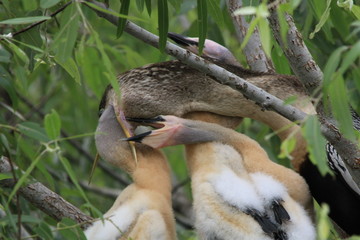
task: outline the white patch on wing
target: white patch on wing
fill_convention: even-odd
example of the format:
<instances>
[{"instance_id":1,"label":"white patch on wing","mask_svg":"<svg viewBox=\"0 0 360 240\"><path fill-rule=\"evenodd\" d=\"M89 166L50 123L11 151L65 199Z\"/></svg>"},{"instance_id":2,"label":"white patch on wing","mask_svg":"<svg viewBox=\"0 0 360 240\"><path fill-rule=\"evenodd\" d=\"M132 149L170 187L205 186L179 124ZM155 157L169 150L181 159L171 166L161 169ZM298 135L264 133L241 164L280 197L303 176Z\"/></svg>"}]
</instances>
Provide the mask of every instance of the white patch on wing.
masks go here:
<instances>
[{"instance_id":1,"label":"white patch on wing","mask_svg":"<svg viewBox=\"0 0 360 240\"><path fill-rule=\"evenodd\" d=\"M248 208L253 208L262 211L264 210L262 202L259 197L249 179L245 179L241 178L235 174L232 170L226 168L221 171L221 173L217 175L210 179L211 183L213 186L216 193L220 195L223 200L229 204L238 208L244 211Z\"/></svg>"},{"instance_id":2,"label":"white patch on wing","mask_svg":"<svg viewBox=\"0 0 360 240\"><path fill-rule=\"evenodd\" d=\"M104 216L104 222L100 220L96 222L84 232L86 236L88 240L114 240L120 237L123 233L127 231L136 218L136 212L130 207L132 206L124 205L118 209L113 212L110 216Z\"/></svg>"},{"instance_id":3,"label":"white patch on wing","mask_svg":"<svg viewBox=\"0 0 360 240\"><path fill-rule=\"evenodd\" d=\"M283 184L276 180L271 176L260 172L256 172L258 173L254 173L250 174L250 176L255 185L256 188L260 195L267 201L267 200L280 199L284 198L287 194L286 188L283 185Z\"/></svg>"}]
</instances>

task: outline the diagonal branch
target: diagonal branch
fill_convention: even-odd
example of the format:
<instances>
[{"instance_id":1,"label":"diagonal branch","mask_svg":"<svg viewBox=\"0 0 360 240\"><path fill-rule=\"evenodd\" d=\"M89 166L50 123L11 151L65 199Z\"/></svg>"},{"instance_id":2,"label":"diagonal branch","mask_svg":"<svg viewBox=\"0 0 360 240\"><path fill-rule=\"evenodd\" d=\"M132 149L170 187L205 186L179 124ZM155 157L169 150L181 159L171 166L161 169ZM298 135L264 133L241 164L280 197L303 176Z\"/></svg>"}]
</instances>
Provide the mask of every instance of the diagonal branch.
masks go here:
<instances>
[{"instance_id":1,"label":"diagonal branch","mask_svg":"<svg viewBox=\"0 0 360 240\"><path fill-rule=\"evenodd\" d=\"M82 227L85 228L89 226L93 218L84 214L80 210L57 194L58 193L53 192L45 186L39 182L33 181L33 183L25 185L19 189L19 194L23 197L28 201L48 215L58 221L65 217L72 219L79 223L82 223ZM0 159L0 173L7 173L11 171L11 167L8 159L2 156ZM16 183L14 179L8 179L0 181L0 186L3 187L12 188Z\"/></svg>"},{"instance_id":2,"label":"diagonal branch","mask_svg":"<svg viewBox=\"0 0 360 240\"><path fill-rule=\"evenodd\" d=\"M263 50L258 30L256 27L253 33L243 50L243 54L245 55L248 64L252 70L262 72L268 72L275 73L272 61L268 59ZM234 25L237 38L240 44L244 39L249 29L249 25L246 20L244 16L240 15L233 15L234 11L242 7L244 1L240 0L227 0L226 2L228 7L228 11L232 19Z\"/></svg>"}]
</instances>

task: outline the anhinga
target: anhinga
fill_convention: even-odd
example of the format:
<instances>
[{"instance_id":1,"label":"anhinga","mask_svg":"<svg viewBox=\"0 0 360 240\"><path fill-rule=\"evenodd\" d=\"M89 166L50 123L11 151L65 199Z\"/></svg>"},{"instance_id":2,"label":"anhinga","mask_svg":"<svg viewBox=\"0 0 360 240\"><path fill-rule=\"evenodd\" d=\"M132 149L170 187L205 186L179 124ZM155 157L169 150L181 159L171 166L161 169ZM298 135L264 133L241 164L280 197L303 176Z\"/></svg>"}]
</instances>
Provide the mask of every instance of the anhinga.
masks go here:
<instances>
[{"instance_id":1,"label":"anhinga","mask_svg":"<svg viewBox=\"0 0 360 240\"><path fill-rule=\"evenodd\" d=\"M171 188L170 169L166 157L159 151L143 145L138 145L136 149L138 162L136 163L133 157L129 144L121 139L126 137L123 129L120 125L113 106L106 101L103 101L101 113L95 139L97 149L101 157L107 161L127 171L132 177L134 182L123 190L113 205L104 216L104 222L100 219L92 225L85 233L88 239L98 240L133 239L172 240L176 238L174 218L171 205ZM131 128L124 119L123 125L131 132Z\"/></svg>"},{"instance_id":2,"label":"anhinga","mask_svg":"<svg viewBox=\"0 0 360 240\"><path fill-rule=\"evenodd\" d=\"M325 202L330 206L330 217L343 229L350 234L360 234L359 222L360 218L360 205L359 194L355 193L345 182L338 180L339 176L334 178L329 176L322 177L316 166L308 160L307 144L300 131L300 127L275 112L264 109L260 105L249 100L240 93L227 86L218 83L209 76L176 60L147 65L125 72L119 76L119 82L121 86L122 96L120 102L113 102L122 107L126 116L137 118L149 118L159 115L174 115L180 117L184 117L194 112L206 112L215 113L227 117L234 117L239 120L244 117L248 117L268 125L283 141L290 136L294 136L296 140L295 150L291 153L293 166L306 180L315 199L320 203ZM205 46L206 52L209 56L203 56L208 60L245 79L249 82L265 90L271 94L283 100L296 96L294 106L309 114L315 114L315 110L303 86L295 76L256 72L228 63L210 52L216 52L217 47L213 45L209 47ZM108 87L104 94L104 98L115 95L114 90ZM196 40L190 40L187 45L192 45ZM187 38L183 37L182 41L187 43Z\"/></svg>"},{"instance_id":3,"label":"anhinga","mask_svg":"<svg viewBox=\"0 0 360 240\"><path fill-rule=\"evenodd\" d=\"M281 240L304 239L310 240L316 238L315 229L306 211L298 201L292 197L289 190L294 190L303 195L300 199L312 199L305 181L298 181L300 177L295 172L273 163L258 143L250 138L231 129L215 124L179 118L174 116L159 116L152 119L131 118L127 120L151 126L157 129L127 139L145 144L155 148L160 148L173 145L186 144L187 161L192 181L192 188L197 232L201 239L272 239ZM272 168L272 173L267 172L267 168ZM212 118L210 114L205 114L207 118Z\"/></svg>"}]
</instances>

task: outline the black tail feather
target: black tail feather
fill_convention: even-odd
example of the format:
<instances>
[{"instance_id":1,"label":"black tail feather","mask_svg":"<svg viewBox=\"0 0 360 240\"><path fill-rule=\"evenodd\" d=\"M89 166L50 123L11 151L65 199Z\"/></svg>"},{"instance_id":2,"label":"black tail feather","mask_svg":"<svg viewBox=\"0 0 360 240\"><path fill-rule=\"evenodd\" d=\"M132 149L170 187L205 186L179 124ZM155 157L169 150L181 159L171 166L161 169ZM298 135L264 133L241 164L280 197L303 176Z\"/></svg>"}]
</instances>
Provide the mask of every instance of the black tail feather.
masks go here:
<instances>
[{"instance_id":1,"label":"black tail feather","mask_svg":"<svg viewBox=\"0 0 360 240\"><path fill-rule=\"evenodd\" d=\"M284 207L282 206L281 201L282 200L274 200L272 203L271 207L273 211L275 219L278 224L282 224L284 220L285 221L289 221L290 219L290 217L288 213Z\"/></svg>"}]
</instances>

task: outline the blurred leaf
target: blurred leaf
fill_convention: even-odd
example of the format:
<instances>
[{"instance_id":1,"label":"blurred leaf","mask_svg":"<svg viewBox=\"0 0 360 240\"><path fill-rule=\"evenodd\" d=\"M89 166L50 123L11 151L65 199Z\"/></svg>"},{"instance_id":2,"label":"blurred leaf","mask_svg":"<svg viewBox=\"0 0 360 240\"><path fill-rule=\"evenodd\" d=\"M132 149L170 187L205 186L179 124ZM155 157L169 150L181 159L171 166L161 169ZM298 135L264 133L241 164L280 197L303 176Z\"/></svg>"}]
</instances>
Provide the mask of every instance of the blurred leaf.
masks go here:
<instances>
[{"instance_id":1,"label":"blurred leaf","mask_svg":"<svg viewBox=\"0 0 360 240\"><path fill-rule=\"evenodd\" d=\"M323 85L324 89L328 89L327 88L331 82L333 74L335 73L339 65L341 58L342 53L349 48L345 46L343 46L338 48L330 55L330 56L326 64L324 71L324 78Z\"/></svg>"},{"instance_id":2,"label":"blurred leaf","mask_svg":"<svg viewBox=\"0 0 360 240\"><path fill-rule=\"evenodd\" d=\"M9 95L13 106L16 107L17 107L18 103L18 97L16 93L16 87L14 81L12 81L11 77L8 71L4 69L2 65L0 65L0 87L4 89Z\"/></svg>"},{"instance_id":3,"label":"blurred leaf","mask_svg":"<svg viewBox=\"0 0 360 240\"><path fill-rule=\"evenodd\" d=\"M45 9L48 8L49 8L55 5L59 2L61 1L59 0L40 0L40 7Z\"/></svg>"},{"instance_id":4,"label":"blurred leaf","mask_svg":"<svg viewBox=\"0 0 360 240\"><path fill-rule=\"evenodd\" d=\"M224 25L224 19L222 13L222 11L220 7L220 0L209 0L207 1L208 5L208 11L210 16L212 17L214 21L219 27Z\"/></svg>"},{"instance_id":5,"label":"blurred leaf","mask_svg":"<svg viewBox=\"0 0 360 240\"><path fill-rule=\"evenodd\" d=\"M207 5L206 0L197 0L197 7L198 17L198 21L199 27L198 25L199 35L199 40L198 44L199 54L200 56L202 53L202 52L207 33Z\"/></svg>"},{"instance_id":6,"label":"blurred leaf","mask_svg":"<svg viewBox=\"0 0 360 240\"><path fill-rule=\"evenodd\" d=\"M346 138L352 141L355 141L355 136L353 128L353 124L348 101L348 93L347 93L343 78L339 76L332 81L328 91L332 112L335 118L339 124L340 131L343 133Z\"/></svg>"},{"instance_id":7,"label":"blurred leaf","mask_svg":"<svg viewBox=\"0 0 360 240\"><path fill-rule=\"evenodd\" d=\"M12 51L22 62L25 66L28 66L29 64L29 59L28 57L23 50L5 38L4 40L8 43L7 44Z\"/></svg>"},{"instance_id":8,"label":"blurred leaf","mask_svg":"<svg viewBox=\"0 0 360 240\"><path fill-rule=\"evenodd\" d=\"M271 51L272 43L270 34L270 30L269 25L266 19L262 18L259 21L259 32L262 46L265 53L269 58L271 55Z\"/></svg>"},{"instance_id":9,"label":"blurred leaf","mask_svg":"<svg viewBox=\"0 0 360 240\"><path fill-rule=\"evenodd\" d=\"M116 17L132 20L137 21L147 22L147 20L143 18L133 16L129 16L124 14L122 14L109 10L102 8L92 3L88 2L85 2L83 3L98 11L109 14Z\"/></svg>"},{"instance_id":10,"label":"blurred leaf","mask_svg":"<svg viewBox=\"0 0 360 240\"><path fill-rule=\"evenodd\" d=\"M34 139L38 140L42 142L48 142L49 140L49 139L45 133L44 129L37 123L33 122L24 122L18 125L18 127L20 132L25 135Z\"/></svg>"},{"instance_id":11,"label":"blurred leaf","mask_svg":"<svg viewBox=\"0 0 360 240\"><path fill-rule=\"evenodd\" d=\"M285 4L280 4L280 5L277 9L278 16L279 20L280 28L280 33L282 41L285 47L286 45L287 47L287 34L289 27L289 25L286 19L286 15Z\"/></svg>"},{"instance_id":12,"label":"blurred leaf","mask_svg":"<svg viewBox=\"0 0 360 240\"><path fill-rule=\"evenodd\" d=\"M7 204L9 204L16 193L19 189L19 188L23 186L27 179L30 175L32 171L39 162L45 152L44 150L36 159L34 159L30 165L18 180L12 190L10 194L8 199Z\"/></svg>"},{"instance_id":13,"label":"blurred leaf","mask_svg":"<svg viewBox=\"0 0 360 240\"><path fill-rule=\"evenodd\" d=\"M308 118L305 122L303 129L302 127L303 134L307 142L308 149L310 154L309 155L311 162L317 166L322 176L324 176L328 173L332 174L327 162L327 158L325 148L326 141L324 137L322 135L320 129L320 124L315 115L314 117L313 115L308 117Z\"/></svg>"},{"instance_id":14,"label":"blurred leaf","mask_svg":"<svg viewBox=\"0 0 360 240\"><path fill-rule=\"evenodd\" d=\"M145 0L145 2L147 10L149 16L151 16L151 8L152 10L151 4L151 0Z\"/></svg>"},{"instance_id":15,"label":"blurred leaf","mask_svg":"<svg viewBox=\"0 0 360 240\"><path fill-rule=\"evenodd\" d=\"M174 8L176 12L179 12L181 7L182 1L174 0L168 0L169 2Z\"/></svg>"},{"instance_id":16,"label":"blurred leaf","mask_svg":"<svg viewBox=\"0 0 360 240\"><path fill-rule=\"evenodd\" d=\"M330 223L328 217L328 215L330 211L329 206L326 204L322 204L321 207L320 212L318 212L318 220L317 229L318 237L317 239L321 240L325 240L329 239L330 233Z\"/></svg>"},{"instance_id":17,"label":"blurred leaf","mask_svg":"<svg viewBox=\"0 0 360 240\"><path fill-rule=\"evenodd\" d=\"M233 14L236 15L252 15L256 14L257 10L257 8L252 6L245 6L247 7L242 7L236 10Z\"/></svg>"},{"instance_id":18,"label":"blurred leaf","mask_svg":"<svg viewBox=\"0 0 360 240\"><path fill-rule=\"evenodd\" d=\"M43 240L53 240L53 236L52 232L50 228L45 222L41 222L38 227L37 227L34 229L35 233L39 235L39 237Z\"/></svg>"},{"instance_id":19,"label":"blurred leaf","mask_svg":"<svg viewBox=\"0 0 360 240\"><path fill-rule=\"evenodd\" d=\"M78 84L81 84L81 79L79 71L77 66L73 58L69 58L64 62L63 62L59 59L55 57L55 60Z\"/></svg>"},{"instance_id":20,"label":"blurred leaf","mask_svg":"<svg viewBox=\"0 0 360 240\"><path fill-rule=\"evenodd\" d=\"M354 64L355 60L360 56L360 41L359 41L354 45L353 45L349 51L345 54L341 65L339 69L339 74L341 74L341 75L348 69L350 65Z\"/></svg>"},{"instance_id":21,"label":"blurred leaf","mask_svg":"<svg viewBox=\"0 0 360 240\"><path fill-rule=\"evenodd\" d=\"M63 218L58 224L59 233L65 238L63 239L72 239L85 240L87 239L84 234L83 230L79 227L79 224L75 221L71 219L67 218Z\"/></svg>"},{"instance_id":22,"label":"blurred leaf","mask_svg":"<svg viewBox=\"0 0 360 240\"><path fill-rule=\"evenodd\" d=\"M7 63L11 62L10 61L11 54L4 48L1 48L0 46L0 62ZM1 74L0 76L1 78Z\"/></svg>"},{"instance_id":23,"label":"blurred leaf","mask_svg":"<svg viewBox=\"0 0 360 240\"><path fill-rule=\"evenodd\" d=\"M315 26L315 30L311 33L310 33L309 37L310 39L314 38L315 34L321 30L321 29L328 19L330 14L331 6L330 8L331 0L327 0L327 3L326 8L321 17L318 24Z\"/></svg>"},{"instance_id":24,"label":"blurred leaf","mask_svg":"<svg viewBox=\"0 0 360 240\"><path fill-rule=\"evenodd\" d=\"M144 0L136 0L137 10L138 8L139 12L143 12L144 8L145 2Z\"/></svg>"},{"instance_id":25,"label":"blurred leaf","mask_svg":"<svg viewBox=\"0 0 360 240\"><path fill-rule=\"evenodd\" d=\"M127 17L128 13L130 4L130 0L121 0L121 5L119 13L122 15L126 15ZM125 28L125 25L127 20L128 19L119 17L118 25L117 30L117 37L119 38L122 34Z\"/></svg>"},{"instance_id":26,"label":"blurred leaf","mask_svg":"<svg viewBox=\"0 0 360 240\"><path fill-rule=\"evenodd\" d=\"M72 4L72 5L65 9L61 17L61 24L62 28L58 32L52 45L52 49L56 52L55 58L62 63L66 63L71 56L74 48L78 33L79 23L80 18L76 8L76 4Z\"/></svg>"},{"instance_id":27,"label":"blurred leaf","mask_svg":"<svg viewBox=\"0 0 360 240\"><path fill-rule=\"evenodd\" d=\"M360 19L360 6L354 5L352 8L352 12L356 17L359 21Z\"/></svg>"},{"instance_id":28,"label":"blurred leaf","mask_svg":"<svg viewBox=\"0 0 360 240\"><path fill-rule=\"evenodd\" d=\"M58 137L59 137L61 128L61 121L59 116L57 112L53 109L52 109L51 113L45 115L44 122L44 124L46 132L50 139L54 140L55 139Z\"/></svg>"},{"instance_id":29,"label":"blurred leaf","mask_svg":"<svg viewBox=\"0 0 360 240\"><path fill-rule=\"evenodd\" d=\"M167 1L165 0L159 0L158 3L158 12L159 16L158 16L159 36L159 50L162 52L164 52L167 40L168 26L169 21L168 16L168 10Z\"/></svg>"},{"instance_id":30,"label":"blurred leaf","mask_svg":"<svg viewBox=\"0 0 360 240\"><path fill-rule=\"evenodd\" d=\"M27 24L41 21L51 19L51 17L45 16L32 16L34 17L29 17L17 18L9 19L1 21L0 20L0 24L16 25L19 24Z\"/></svg>"},{"instance_id":31,"label":"blurred leaf","mask_svg":"<svg viewBox=\"0 0 360 240\"><path fill-rule=\"evenodd\" d=\"M296 102L298 98L296 97L298 96L293 95L295 96L291 96L284 100L284 104L289 105L290 105Z\"/></svg>"},{"instance_id":32,"label":"blurred leaf","mask_svg":"<svg viewBox=\"0 0 360 240\"><path fill-rule=\"evenodd\" d=\"M345 8L346 10L350 10L352 9L354 5L353 4L353 0L337 0L337 5L342 8Z\"/></svg>"},{"instance_id":33,"label":"blurred leaf","mask_svg":"<svg viewBox=\"0 0 360 240\"><path fill-rule=\"evenodd\" d=\"M12 179L13 177L11 173L0 173L0 181L6 179Z\"/></svg>"},{"instance_id":34,"label":"blurred leaf","mask_svg":"<svg viewBox=\"0 0 360 240\"><path fill-rule=\"evenodd\" d=\"M257 25L260 20L261 19L257 17L253 19L250 24L248 28L248 30L246 34L242 43L241 44L241 49L245 49L244 48L248 42L255 29Z\"/></svg>"},{"instance_id":35,"label":"blurred leaf","mask_svg":"<svg viewBox=\"0 0 360 240\"><path fill-rule=\"evenodd\" d=\"M79 192L84 200L88 202L90 202L89 201L85 193L79 184L78 181L77 177L74 171L73 170L71 165L68 160L60 155L59 158L62 164L70 178L73 183L76 187Z\"/></svg>"},{"instance_id":36,"label":"blurred leaf","mask_svg":"<svg viewBox=\"0 0 360 240\"><path fill-rule=\"evenodd\" d=\"M290 154L294 150L296 145L296 141L295 137L291 137L286 139L281 143L281 151L279 155L277 156L280 158L287 158L291 159L292 158Z\"/></svg>"}]
</instances>

